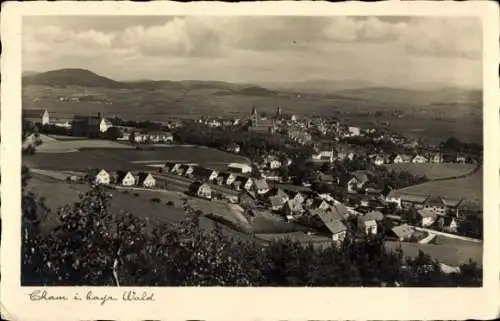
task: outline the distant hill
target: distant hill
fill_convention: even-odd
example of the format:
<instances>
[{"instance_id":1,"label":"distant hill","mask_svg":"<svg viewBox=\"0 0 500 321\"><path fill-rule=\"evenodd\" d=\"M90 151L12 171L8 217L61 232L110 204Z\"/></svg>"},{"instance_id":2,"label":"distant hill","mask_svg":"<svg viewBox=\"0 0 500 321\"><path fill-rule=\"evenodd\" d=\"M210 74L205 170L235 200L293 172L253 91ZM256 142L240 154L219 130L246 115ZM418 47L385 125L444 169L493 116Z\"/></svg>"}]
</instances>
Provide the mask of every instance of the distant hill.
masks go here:
<instances>
[{"instance_id":1,"label":"distant hill","mask_svg":"<svg viewBox=\"0 0 500 321\"><path fill-rule=\"evenodd\" d=\"M111 79L96 74L88 70L82 69L61 69L59 70L54 70L40 73L30 74L23 76L23 85L42 85L56 87L75 86L90 87L113 88L120 88L127 87L125 83L121 83Z\"/></svg>"}]
</instances>

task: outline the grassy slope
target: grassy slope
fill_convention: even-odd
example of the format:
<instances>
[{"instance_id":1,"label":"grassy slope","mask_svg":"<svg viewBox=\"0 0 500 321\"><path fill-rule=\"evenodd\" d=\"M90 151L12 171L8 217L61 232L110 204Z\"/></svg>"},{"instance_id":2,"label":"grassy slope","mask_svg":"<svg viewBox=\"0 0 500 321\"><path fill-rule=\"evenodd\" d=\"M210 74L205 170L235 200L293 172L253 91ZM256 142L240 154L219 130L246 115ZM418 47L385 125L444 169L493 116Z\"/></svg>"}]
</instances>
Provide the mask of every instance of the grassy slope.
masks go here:
<instances>
[{"instance_id":1,"label":"grassy slope","mask_svg":"<svg viewBox=\"0 0 500 321\"><path fill-rule=\"evenodd\" d=\"M483 192L483 170L481 169L472 175L463 178L429 182L400 189L398 191L411 194L424 195L432 194L433 195L438 195L457 199L464 198L469 202L477 204L482 208Z\"/></svg>"},{"instance_id":2,"label":"grassy slope","mask_svg":"<svg viewBox=\"0 0 500 321\"><path fill-rule=\"evenodd\" d=\"M113 195L110 210L111 214L118 215L124 212L128 212L140 217L148 220L152 226L160 222L170 224L181 221L186 216L182 207L182 198L185 197L179 193L174 192L170 193L150 192L125 192L116 190L111 193ZM52 211L45 223L45 229L55 226L58 222L56 213L58 208L67 204L71 204L79 200L78 195L89 190L87 185L68 184L52 179L37 175L33 175L28 187L29 190L34 192L38 197L44 197L47 205ZM242 225L246 223L239 220L240 216L233 215L230 208L226 205L214 204L208 201L188 197L190 204L207 214L212 212L232 221L236 224ZM211 229L214 225L212 220L203 217L200 222L202 228L207 229ZM224 227L224 232L228 235L245 238L248 237L230 228ZM160 198L161 202L152 202L151 198ZM175 205L166 205L167 201L172 201Z\"/></svg>"},{"instance_id":3,"label":"grassy slope","mask_svg":"<svg viewBox=\"0 0 500 321\"><path fill-rule=\"evenodd\" d=\"M425 175L429 179L438 179L457 176L464 175L474 170L476 165L470 164L432 164L434 163L426 164L406 164L403 163L399 164L387 164L383 166L398 171L407 171L414 175L421 176Z\"/></svg>"},{"instance_id":4,"label":"grassy slope","mask_svg":"<svg viewBox=\"0 0 500 321\"><path fill-rule=\"evenodd\" d=\"M191 162L210 165L211 164L226 164L232 162L248 162L248 160L244 157L209 148L202 147L171 146L173 147L157 148L154 150L146 150L140 151L133 149L101 149L83 150L78 152L68 153L41 153L31 156L23 158L23 163L31 167L44 169L65 170L86 170L90 167L104 168L108 170L128 170L143 169L147 168L144 163L133 163L136 161L147 161L145 160L164 162L168 161L187 162ZM69 145L75 142L68 142Z\"/></svg>"}]
</instances>

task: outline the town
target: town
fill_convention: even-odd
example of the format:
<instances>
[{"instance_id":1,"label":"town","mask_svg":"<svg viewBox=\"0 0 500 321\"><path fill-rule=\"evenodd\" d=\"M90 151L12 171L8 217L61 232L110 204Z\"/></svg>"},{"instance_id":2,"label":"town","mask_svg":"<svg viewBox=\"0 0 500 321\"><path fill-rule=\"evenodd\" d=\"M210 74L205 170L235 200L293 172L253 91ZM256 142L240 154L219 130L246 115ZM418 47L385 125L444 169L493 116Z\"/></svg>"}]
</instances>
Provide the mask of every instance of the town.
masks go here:
<instances>
[{"instance_id":1,"label":"town","mask_svg":"<svg viewBox=\"0 0 500 321\"><path fill-rule=\"evenodd\" d=\"M341 243L348 233L362 237L366 235L382 235L388 246L401 246L416 250L429 244L434 246L429 254L445 261L436 249L444 248L452 242L479 244L482 238L482 201L464 194L433 186L482 175L482 149L474 144L466 144L451 138L436 146L408 139L383 127L362 128L343 123L341 119L329 117L300 118L295 115L288 115L278 106L274 115L261 115L253 105L247 118L224 118L176 119L162 123L121 120L117 115L76 115L71 119L62 119L47 109L23 110L24 122L34 130L25 140L25 159L50 156L54 145L72 142L85 142L75 154L89 152L104 141L116 146L105 151L110 156L103 156L102 165L59 169L57 164L47 167L30 167L33 173L57 178L67 184L104 185L118 193L146 192L155 195L159 192L178 192L179 198L165 203L171 206L180 206L180 199L196 198L201 212L216 216L224 224L244 230L252 230L253 223L268 221L285 226L279 233L254 231L254 237L267 241L289 237L306 245L322 246ZM169 160L168 151L175 147L189 144L212 148L247 159L247 161L233 161L222 159L217 163L200 161L197 156L179 161ZM106 159L122 148L135 153L166 150L165 159L147 159L140 161L125 161L106 167ZM232 206L228 214L215 213L210 203ZM453 258L444 264L451 269L473 257ZM151 202L160 202L160 198L151 196ZM71 162L64 161L64 166L71 166Z\"/></svg>"}]
</instances>

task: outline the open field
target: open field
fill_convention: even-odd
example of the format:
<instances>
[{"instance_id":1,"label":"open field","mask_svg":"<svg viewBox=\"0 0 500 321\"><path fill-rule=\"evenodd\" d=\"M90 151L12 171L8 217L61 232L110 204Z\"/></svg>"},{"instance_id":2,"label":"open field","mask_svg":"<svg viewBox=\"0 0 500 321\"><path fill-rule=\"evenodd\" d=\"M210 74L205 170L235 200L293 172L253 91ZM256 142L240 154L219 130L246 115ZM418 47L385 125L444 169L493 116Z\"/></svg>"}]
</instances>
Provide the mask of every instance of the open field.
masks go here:
<instances>
[{"instance_id":1,"label":"open field","mask_svg":"<svg viewBox=\"0 0 500 321\"><path fill-rule=\"evenodd\" d=\"M454 199L466 199L468 202L479 205L482 210L483 200L483 169L480 169L472 175L466 177L455 179L435 181L425 183L411 186L397 190L397 192L418 195L437 195Z\"/></svg>"},{"instance_id":2,"label":"open field","mask_svg":"<svg viewBox=\"0 0 500 321\"><path fill-rule=\"evenodd\" d=\"M182 220L186 216L182 207L182 199L187 198L189 203L195 207L203 211L205 215L216 211L226 219L230 220L232 217L235 224L244 224L244 221L239 221L242 217L237 215L232 216L232 209L226 205L214 204L207 200L195 199L176 192L127 191L119 190L111 190L112 200L110 209L110 213L114 215L119 215L124 212L128 212L140 217L148 220L151 227L159 223L173 224ZM29 181L28 190L33 191L37 197L43 197L47 206L52 210L44 223L43 229L47 230L58 223L57 214L57 209L62 206L76 202L79 198L79 194L84 193L90 189L87 185L73 184L66 184L50 178L34 174L32 179ZM248 238L250 237L229 227L223 226L224 233L228 235L243 238ZM214 220L204 217L200 217L200 226L204 229L210 229L214 227ZM154 202L150 200L157 197L161 202ZM174 205L166 205L167 201L172 201Z\"/></svg>"},{"instance_id":3,"label":"open field","mask_svg":"<svg viewBox=\"0 0 500 321\"><path fill-rule=\"evenodd\" d=\"M41 153L29 156L23 158L23 163L30 167L42 169L65 170L84 171L91 167L102 168L112 171L121 170L135 170L146 169L147 163L137 163L137 161L151 161L162 163L169 161L188 163L196 163L207 166L216 165L225 165L231 162L249 162L246 158L214 149L204 147L172 146L173 147L157 148L150 150L120 149L107 148L93 149L87 149L71 153Z\"/></svg>"},{"instance_id":4,"label":"open field","mask_svg":"<svg viewBox=\"0 0 500 321\"><path fill-rule=\"evenodd\" d=\"M447 164L431 163L424 164L402 163L396 164L387 164L383 166L394 170L399 172L402 171L406 171L414 175L419 176L426 176L429 180L440 179L465 175L472 172L477 166L473 164L459 164L451 163Z\"/></svg>"},{"instance_id":5,"label":"open field","mask_svg":"<svg viewBox=\"0 0 500 321\"><path fill-rule=\"evenodd\" d=\"M466 245L462 244L445 244L441 245L431 244L422 244L405 242L385 241L385 247L389 250L395 250L400 247L403 251L403 255L406 257L417 257L419 250L431 256L432 259L436 259L442 263L451 266L458 266L469 262L469 259L482 266L483 248L482 244L478 244L469 242Z\"/></svg>"}]
</instances>

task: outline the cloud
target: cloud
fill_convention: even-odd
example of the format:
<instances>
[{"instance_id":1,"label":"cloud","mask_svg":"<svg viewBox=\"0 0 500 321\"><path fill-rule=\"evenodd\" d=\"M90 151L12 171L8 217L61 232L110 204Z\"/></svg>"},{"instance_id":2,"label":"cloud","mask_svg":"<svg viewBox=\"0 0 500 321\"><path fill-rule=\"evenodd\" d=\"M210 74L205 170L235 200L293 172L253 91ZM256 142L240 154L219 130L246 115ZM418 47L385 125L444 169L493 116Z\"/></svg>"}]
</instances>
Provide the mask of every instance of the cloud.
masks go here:
<instances>
[{"instance_id":1,"label":"cloud","mask_svg":"<svg viewBox=\"0 0 500 321\"><path fill-rule=\"evenodd\" d=\"M217 79L235 81L248 79L299 80L310 78L340 79L345 78L369 78L374 81L387 82L409 81L405 73L425 78L441 67L449 72L431 76L442 80L449 76L452 81L476 82L480 78L481 36L480 21L473 18L391 17L258 17L188 16L149 20L142 22L140 17L107 18L102 17L86 20L80 17L74 24L71 19L49 19L32 23L25 22L23 30L23 68L30 70L41 70L72 67L89 68L96 72L120 79L143 78L170 79Z\"/></svg>"}]
</instances>

